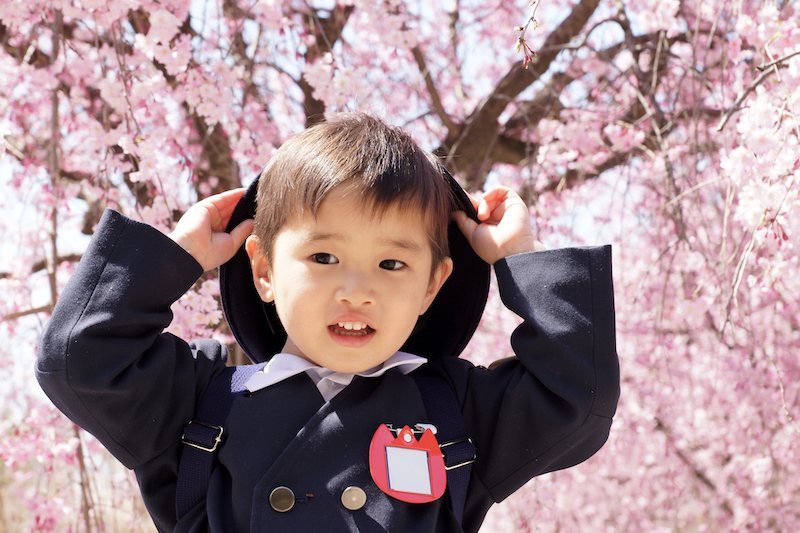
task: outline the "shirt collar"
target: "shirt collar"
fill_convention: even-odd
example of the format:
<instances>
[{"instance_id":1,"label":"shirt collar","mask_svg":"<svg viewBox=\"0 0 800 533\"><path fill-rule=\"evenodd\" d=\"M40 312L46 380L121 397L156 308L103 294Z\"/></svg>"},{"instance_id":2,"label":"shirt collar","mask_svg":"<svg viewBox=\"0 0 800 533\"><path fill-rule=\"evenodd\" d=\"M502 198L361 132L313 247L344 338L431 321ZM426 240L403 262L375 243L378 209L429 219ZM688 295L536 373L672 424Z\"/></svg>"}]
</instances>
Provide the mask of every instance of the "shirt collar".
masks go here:
<instances>
[{"instance_id":1,"label":"shirt collar","mask_svg":"<svg viewBox=\"0 0 800 533\"><path fill-rule=\"evenodd\" d=\"M405 352L398 351L380 365L354 374L337 372L317 365L295 354L279 353L273 356L265 367L251 376L245 384L246 389L252 393L294 376L305 371L314 382L325 401L329 401L348 385L355 375L366 377L379 377L392 368L397 368L404 374L408 374L426 362L425 358Z\"/></svg>"}]
</instances>

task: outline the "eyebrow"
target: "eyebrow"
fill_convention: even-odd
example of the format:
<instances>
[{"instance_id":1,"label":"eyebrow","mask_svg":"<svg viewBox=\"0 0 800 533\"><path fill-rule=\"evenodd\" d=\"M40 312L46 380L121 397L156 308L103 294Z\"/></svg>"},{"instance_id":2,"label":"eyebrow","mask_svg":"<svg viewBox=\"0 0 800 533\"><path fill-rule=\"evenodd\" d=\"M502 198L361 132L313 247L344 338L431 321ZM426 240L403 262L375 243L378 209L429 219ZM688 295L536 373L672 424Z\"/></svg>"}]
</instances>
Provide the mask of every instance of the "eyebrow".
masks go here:
<instances>
[{"instance_id":1,"label":"eyebrow","mask_svg":"<svg viewBox=\"0 0 800 533\"><path fill-rule=\"evenodd\" d=\"M399 239L386 238L378 240L379 244L399 248L414 253L420 253L422 249L419 244L414 241L407 239ZM345 239L342 235L336 233L314 232L309 235L307 242L312 243L323 241L332 241L330 240L341 241Z\"/></svg>"}]
</instances>

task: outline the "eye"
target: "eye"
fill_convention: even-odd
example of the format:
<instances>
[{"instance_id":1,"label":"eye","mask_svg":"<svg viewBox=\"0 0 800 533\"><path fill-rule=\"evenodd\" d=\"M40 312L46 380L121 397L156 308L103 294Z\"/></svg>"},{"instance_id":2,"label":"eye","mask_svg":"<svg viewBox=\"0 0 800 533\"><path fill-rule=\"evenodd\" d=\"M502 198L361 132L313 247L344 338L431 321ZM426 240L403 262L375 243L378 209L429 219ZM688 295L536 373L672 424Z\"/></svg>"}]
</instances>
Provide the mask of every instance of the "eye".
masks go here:
<instances>
[{"instance_id":1,"label":"eye","mask_svg":"<svg viewBox=\"0 0 800 533\"><path fill-rule=\"evenodd\" d=\"M327 253L316 253L311 256L311 259L315 262L321 264L334 264L338 263L338 259L334 255Z\"/></svg>"},{"instance_id":2,"label":"eye","mask_svg":"<svg viewBox=\"0 0 800 533\"><path fill-rule=\"evenodd\" d=\"M394 271L399 270L406 267L406 264L402 261L390 259L391 260L387 260L381 261L380 266L381 268Z\"/></svg>"}]
</instances>

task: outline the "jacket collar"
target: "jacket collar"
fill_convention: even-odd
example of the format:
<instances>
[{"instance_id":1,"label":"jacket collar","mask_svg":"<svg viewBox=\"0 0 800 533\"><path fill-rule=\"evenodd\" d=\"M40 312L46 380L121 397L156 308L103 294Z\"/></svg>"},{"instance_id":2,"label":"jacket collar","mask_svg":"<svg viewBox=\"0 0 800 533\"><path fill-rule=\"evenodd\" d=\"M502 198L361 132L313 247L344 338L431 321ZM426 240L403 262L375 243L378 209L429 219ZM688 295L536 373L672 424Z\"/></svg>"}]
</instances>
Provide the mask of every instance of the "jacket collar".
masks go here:
<instances>
[{"instance_id":1,"label":"jacket collar","mask_svg":"<svg viewBox=\"0 0 800 533\"><path fill-rule=\"evenodd\" d=\"M325 401L329 401L349 384L355 376L360 376L370 378L381 376L390 369L396 368L404 374L408 374L426 362L425 358L399 351L378 366L358 373L342 373L321 367L297 355L283 352L274 355L262 369L251 376L244 385L249 392L255 392L301 373L305 371L314 382Z\"/></svg>"}]
</instances>

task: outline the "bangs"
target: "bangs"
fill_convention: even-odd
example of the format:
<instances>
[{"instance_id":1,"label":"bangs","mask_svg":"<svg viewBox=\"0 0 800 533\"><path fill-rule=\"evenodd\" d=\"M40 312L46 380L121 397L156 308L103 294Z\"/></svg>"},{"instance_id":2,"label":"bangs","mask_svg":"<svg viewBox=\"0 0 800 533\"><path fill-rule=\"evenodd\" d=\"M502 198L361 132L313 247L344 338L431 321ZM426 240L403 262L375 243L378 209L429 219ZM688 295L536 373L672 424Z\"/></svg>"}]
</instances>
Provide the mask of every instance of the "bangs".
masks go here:
<instances>
[{"instance_id":1,"label":"bangs","mask_svg":"<svg viewBox=\"0 0 800 533\"><path fill-rule=\"evenodd\" d=\"M363 206L379 219L393 206L419 214L425 221L435 263L448 255L447 227L454 205L443 169L434 156L419 148L405 131L389 126L377 119L363 114L342 114L331 117L325 122L316 125L287 141L274 156L260 178L255 232L266 246L265 251L268 255L275 235L287 219L302 213L307 209L315 216L327 195L336 188L363 199Z\"/></svg>"}]
</instances>

